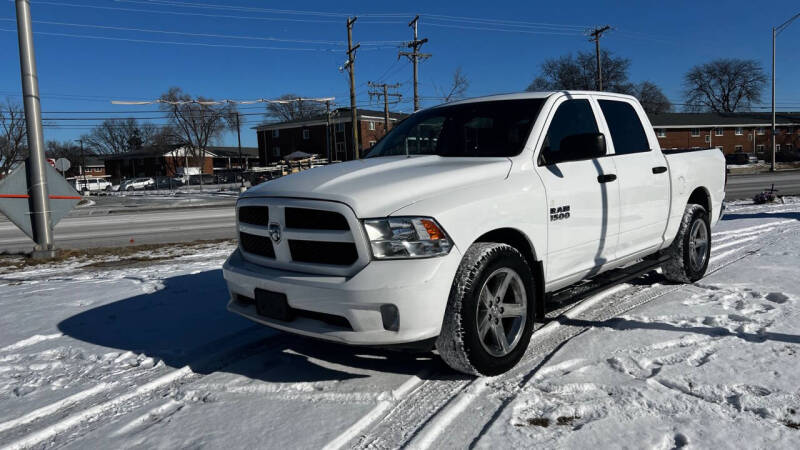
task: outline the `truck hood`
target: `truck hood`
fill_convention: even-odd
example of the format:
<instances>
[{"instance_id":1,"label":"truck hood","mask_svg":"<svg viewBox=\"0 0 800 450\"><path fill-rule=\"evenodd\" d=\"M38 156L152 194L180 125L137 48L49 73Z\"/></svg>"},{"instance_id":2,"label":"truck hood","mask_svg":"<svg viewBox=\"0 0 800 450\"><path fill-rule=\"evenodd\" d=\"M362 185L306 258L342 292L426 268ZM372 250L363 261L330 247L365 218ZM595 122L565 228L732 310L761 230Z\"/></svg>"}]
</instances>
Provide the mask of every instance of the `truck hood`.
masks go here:
<instances>
[{"instance_id":1,"label":"truck hood","mask_svg":"<svg viewBox=\"0 0 800 450\"><path fill-rule=\"evenodd\" d=\"M507 176L512 164L508 158L445 157L426 155L370 158L328 165L307 170L263 183L246 191L241 197L287 197L337 201L349 205L359 218L382 217L410 204L433 195L445 195L448 191L492 180L502 179Z\"/></svg>"}]
</instances>

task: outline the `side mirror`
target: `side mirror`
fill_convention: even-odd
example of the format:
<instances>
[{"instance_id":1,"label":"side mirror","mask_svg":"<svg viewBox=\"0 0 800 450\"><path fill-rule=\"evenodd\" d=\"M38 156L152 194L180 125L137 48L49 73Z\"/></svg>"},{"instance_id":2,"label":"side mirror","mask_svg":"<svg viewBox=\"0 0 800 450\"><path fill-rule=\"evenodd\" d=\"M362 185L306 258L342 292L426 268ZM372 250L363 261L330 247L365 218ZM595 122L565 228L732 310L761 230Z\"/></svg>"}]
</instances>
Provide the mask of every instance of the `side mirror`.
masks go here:
<instances>
[{"instance_id":1,"label":"side mirror","mask_svg":"<svg viewBox=\"0 0 800 450\"><path fill-rule=\"evenodd\" d=\"M567 136L560 141L560 160L565 161L592 159L606 155L606 142L603 133L585 133Z\"/></svg>"}]
</instances>

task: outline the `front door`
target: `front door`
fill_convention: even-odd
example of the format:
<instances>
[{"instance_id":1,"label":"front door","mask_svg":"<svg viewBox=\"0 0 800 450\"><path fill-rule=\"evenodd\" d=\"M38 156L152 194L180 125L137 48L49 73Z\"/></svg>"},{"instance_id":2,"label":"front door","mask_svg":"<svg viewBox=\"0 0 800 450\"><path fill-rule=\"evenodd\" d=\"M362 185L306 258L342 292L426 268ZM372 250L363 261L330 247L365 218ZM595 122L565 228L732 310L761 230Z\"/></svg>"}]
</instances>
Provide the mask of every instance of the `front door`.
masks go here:
<instances>
[{"instance_id":1,"label":"front door","mask_svg":"<svg viewBox=\"0 0 800 450\"><path fill-rule=\"evenodd\" d=\"M583 157L579 152L564 152L561 145L567 137L599 132L597 116L590 99L576 95L567 98L554 106L544 139L537 157L537 170L545 187L549 209L547 261L547 278L552 284L568 278L590 276L595 273L607 262L614 258L618 228L618 185L615 180L615 168L613 160L608 157Z\"/></svg>"}]
</instances>

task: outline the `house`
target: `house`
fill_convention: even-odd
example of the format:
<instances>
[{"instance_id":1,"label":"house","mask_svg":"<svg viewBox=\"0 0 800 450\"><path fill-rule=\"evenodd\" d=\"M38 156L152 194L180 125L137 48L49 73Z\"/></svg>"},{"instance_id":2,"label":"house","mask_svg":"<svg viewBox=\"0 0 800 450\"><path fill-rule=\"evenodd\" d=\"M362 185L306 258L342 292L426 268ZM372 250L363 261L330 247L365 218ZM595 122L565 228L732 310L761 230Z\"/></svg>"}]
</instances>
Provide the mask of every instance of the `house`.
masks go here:
<instances>
[{"instance_id":1,"label":"house","mask_svg":"<svg viewBox=\"0 0 800 450\"><path fill-rule=\"evenodd\" d=\"M739 113L670 113L648 114L662 149L679 148L695 148L718 147L726 154L739 153L748 153L755 154L761 159L771 162L771 112L743 112ZM800 147L800 112L778 112L776 116L776 151L781 153L796 152Z\"/></svg>"},{"instance_id":2,"label":"house","mask_svg":"<svg viewBox=\"0 0 800 450\"><path fill-rule=\"evenodd\" d=\"M150 148L144 148L119 155L110 156L105 159L105 173L111 176L114 181L126 178L165 176L175 176L183 167L193 167L206 174L211 174L221 171L246 169L258 165L259 160L257 147L242 147L242 157L240 161L238 147L208 147L202 164L190 155L193 153L184 147L162 149Z\"/></svg>"},{"instance_id":3,"label":"house","mask_svg":"<svg viewBox=\"0 0 800 450\"><path fill-rule=\"evenodd\" d=\"M105 162L102 157L93 155L91 156L85 156L84 161L78 161L76 165L77 169L76 175L82 176L85 172L86 177L101 177L105 175ZM84 163L85 165L85 171L84 168Z\"/></svg>"},{"instance_id":4,"label":"house","mask_svg":"<svg viewBox=\"0 0 800 450\"><path fill-rule=\"evenodd\" d=\"M259 157L262 167L279 161L285 156L296 151L320 155L332 161L341 161L354 159L352 144L352 120L349 108L340 108L331 112L330 122L325 114L306 119L267 123L254 127L257 132ZM384 129L384 112L378 111L357 109L357 126L361 155L389 131ZM389 130L397 123L405 118L407 114L389 112Z\"/></svg>"}]
</instances>

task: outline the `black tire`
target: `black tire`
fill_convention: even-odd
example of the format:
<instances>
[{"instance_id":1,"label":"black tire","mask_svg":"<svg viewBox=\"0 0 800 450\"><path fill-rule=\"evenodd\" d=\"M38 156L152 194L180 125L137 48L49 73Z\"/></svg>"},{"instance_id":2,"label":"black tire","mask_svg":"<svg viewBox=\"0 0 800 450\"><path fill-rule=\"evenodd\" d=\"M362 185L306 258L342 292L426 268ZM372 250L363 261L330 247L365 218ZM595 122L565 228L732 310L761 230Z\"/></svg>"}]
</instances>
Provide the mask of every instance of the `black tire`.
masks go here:
<instances>
[{"instance_id":1,"label":"black tire","mask_svg":"<svg viewBox=\"0 0 800 450\"><path fill-rule=\"evenodd\" d=\"M436 347L441 357L451 368L467 374L492 376L503 373L514 367L525 353L532 333L535 314L535 281L529 265L521 253L509 245L497 243L475 243L467 250L458 269L451 289L440 335L437 339ZM488 278L498 271L509 269L518 275L524 289L523 297L526 302L524 326L517 327L521 334L509 353L503 356L494 356L484 346L478 333L478 305L480 293Z\"/></svg>"},{"instance_id":2,"label":"black tire","mask_svg":"<svg viewBox=\"0 0 800 450\"><path fill-rule=\"evenodd\" d=\"M665 254L670 258L661 266L664 277L671 281L679 283L692 283L702 278L705 274L710 260L711 234L707 211L703 206L689 203L686 207L677 236ZM705 230L705 235L707 239L705 247L699 254L704 254L701 261L697 256L693 257L692 238L692 230L701 227Z\"/></svg>"},{"instance_id":3,"label":"black tire","mask_svg":"<svg viewBox=\"0 0 800 450\"><path fill-rule=\"evenodd\" d=\"M134 187L130 186L126 188L126 192L127 191L129 192L134 191Z\"/></svg>"}]
</instances>

